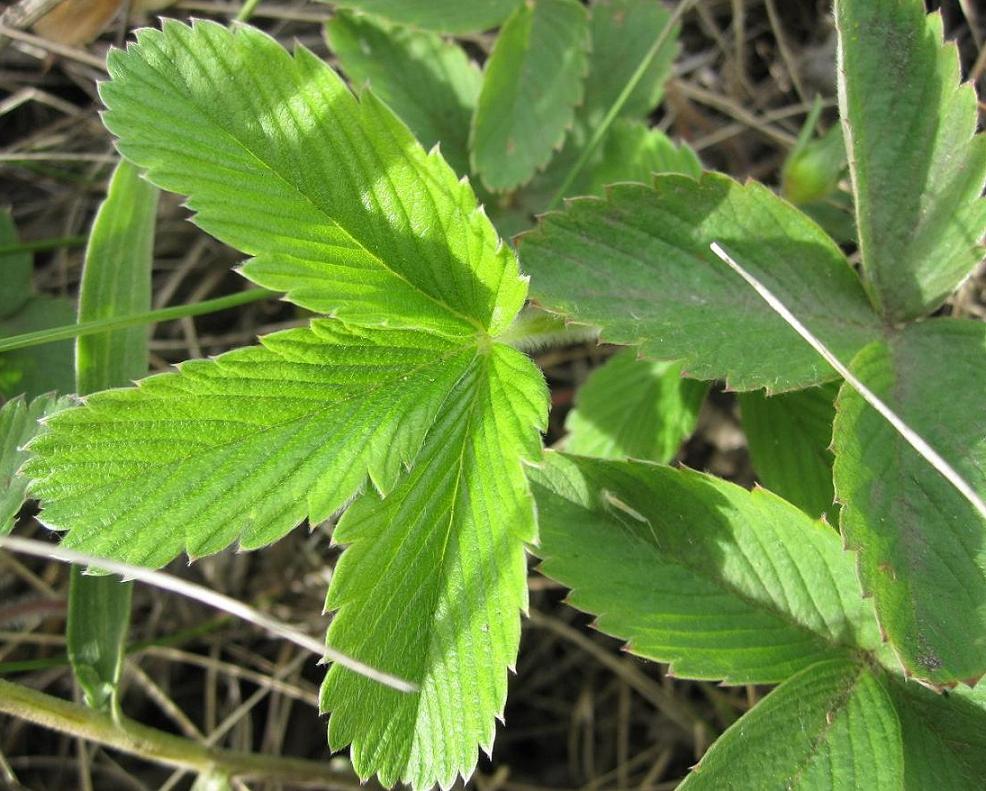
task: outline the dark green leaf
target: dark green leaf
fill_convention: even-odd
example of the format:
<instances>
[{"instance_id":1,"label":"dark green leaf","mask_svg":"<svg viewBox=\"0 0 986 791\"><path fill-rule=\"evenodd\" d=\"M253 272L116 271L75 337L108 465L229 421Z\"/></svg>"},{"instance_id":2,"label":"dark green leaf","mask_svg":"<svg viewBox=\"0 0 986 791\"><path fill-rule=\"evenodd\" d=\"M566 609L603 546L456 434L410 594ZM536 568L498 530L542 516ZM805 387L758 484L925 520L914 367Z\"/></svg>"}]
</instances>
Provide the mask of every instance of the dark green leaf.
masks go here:
<instances>
[{"instance_id":1,"label":"dark green leaf","mask_svg":"<svg viewBox=\"0 0 986 791\"><path fill-rule=\"evenodd\" d=\"M820 387L768 397L759 391L740 394L739 399L742 415L742 425L747 438L752 462L759 478L764 485L813 516L836 515L832 477L833 456L829 448L832 440L832 426L835 415L834 400L838 390L837 382Z\"/></svg>"},{"instance_id":2,"label":"dark green leaf","mask_svg":"<svg viewBox=\"0 0 986 791\"><path fill-rule=\"evenodd\" d=\"M855 579L853 557L843 551L837 533L764 489L749 491L708 475L640 462L617 462L551 453L542 467L529 473L538 507L541 543L534 549L544 560L543 573L573 589L569 599L574 606L597 615L600 630L628 640L629 651L669 664L676 675L738 683L776 683L821 659L850 656L880 644L871 605L860 597Z\"/></svg>"},{"instance_id":3,"label":"dark green leaf","mask_svg":"<svg viewBox=\"0 0 986 791\"><path fill-rule=\"evenodd\" d=\"M762 281L818 336L845 359L881 334L881 324L870 307L857 278L841 251L812 221L758 183L741 185L723 175L707 173L699 181L678 175L656 176L654 186L622 184L610 188L606 199L573 200L565 212L546 215L538 229L522 238L520 250L526 270L532 274L532 293L542 305L580 323L599 326L604 340L625 345L640 345L643 355L661 360L683 360L686 375L702 379L725 379L734 390L765 388L771 391L798 389L834 378L834 372L760 297L708 249L717 240Z\"/></svg>"},{"instance_id":4,"label":"dark green leaf","mask_svg":"<svg viewBox=\"0 0 986 791\"><path fill-rule=\"evenodd\" d=\"M836 494L842 505L841 526L847 544L859 552L859 571L864 590L873 596L882 628L907 672L932 683L947 684L979 678L986 670L986 525L970 503L916 452L886 420L867 405L856 392L844 385L838 400L834 434ZM911 325L862 351L852 363L853 372L963 476L981 497L986 497L986 410L982 409L986 383L986 324L967 320L939 319Z\"/></svg>"},{"instance_id":5,"label":"dark green leaf","mask_svg":"<svg viewBox=\"0 0 986 791\"><path fill-rule=\"evenodd\" d=\"M722 735L680 787L681 791L746 791L750 789L777 789L810 791L900 791L904 781L904 760L900 727L893 705L881 679L864 665L841 661L829 661L809 667L777 688Z\"/></svg>"},{"instance_id":6,"label":"dark green leaf","mask_svg":"<svg viewBox=\"0 0 986 791\"><path fill-rule=\"evenodd\" d=\"M834 7L839 36L840 105L853 181L862 264L870 293L882 313L892 322L918 317L938 307L983 256L981 243L986 227L986 202L981 197L986 177L986 135L975 135L978 117L977 96L972 84L961 84L958 50L952 42L944 46L941 14L926 15L922 0L838 0Z\"/></svg>"}]
</instances>

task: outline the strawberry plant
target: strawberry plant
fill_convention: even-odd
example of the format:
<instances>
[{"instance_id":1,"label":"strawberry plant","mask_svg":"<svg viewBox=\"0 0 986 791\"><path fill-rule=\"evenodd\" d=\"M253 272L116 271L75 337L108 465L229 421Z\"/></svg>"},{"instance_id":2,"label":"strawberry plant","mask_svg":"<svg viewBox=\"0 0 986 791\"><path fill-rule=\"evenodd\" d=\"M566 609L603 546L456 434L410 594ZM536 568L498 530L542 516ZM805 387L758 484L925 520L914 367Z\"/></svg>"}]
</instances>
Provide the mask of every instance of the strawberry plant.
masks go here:
<instances>
[{"instance_id":1,"label":"strawberry plant","mask_svg":"<svg viewBox=\"0 0 986 791\"><path fill-rule=\"evenodd\" d=\"M338 4L381 16L339 13L328 26L331 45L358 92L304 46L290 52L253 27L167 21L109 57L104 121L125 160L117 191L146 189L144 210L157 196L134 176L186 197L201 229L248 255L241 274L319 317L244 348L85 397L83 405L12 401L0 415L7 434L0 470L10 478L40 412L50 411L20 473L67 549L150 568L227 549L261 550L301 524L334 520L333 541L345 547L327 589L328 647L410 684L398 690L336 662L319 694L332 749L348 748L358 775L422 789L470 777L481 749L490 752L519 648L528 550L603 630L681 678L778 686L717 739L682 788L977 788L984 774L986 639L986 413L986 324L934 315L981 258L986 218L986 138L976 134L977 95L960 80L957 54L919 0L837 0L839 105L858 244L852 258L810 217L762 184L702 170L695 155L639 122L658 101L674 49L674 18L650 2L556 0L436 3L351 0ZM578 394L565 449L543 450L549 396L542 373L521 350L558 337L562 323L594 328L605 342L629 347L599 369ZM693 428L710 381L738 391L754 464L764 485L753 490L669 463ZM118 385L145 363L139 339L118 337L116 351L95 342L76 362L80 393ZM113 651L73 660L91 704L112 708L126 606L104 623ZM846 379L710 248L722 247L847 369ZM442 34L503 25L482 74ZM857 378L944 459L959 487L878 410ZM103 273L89 287L124 314L138 311ZM582 193L510 245L499 234L529 225L530 213ZM26 711L31 698L0 680L0 710ZM126 224L146 247L148 216L140 213ZM2 528L25 494L0 497ZM523 310L530 299L557 319Z\"/></svg>"}]
</instances>

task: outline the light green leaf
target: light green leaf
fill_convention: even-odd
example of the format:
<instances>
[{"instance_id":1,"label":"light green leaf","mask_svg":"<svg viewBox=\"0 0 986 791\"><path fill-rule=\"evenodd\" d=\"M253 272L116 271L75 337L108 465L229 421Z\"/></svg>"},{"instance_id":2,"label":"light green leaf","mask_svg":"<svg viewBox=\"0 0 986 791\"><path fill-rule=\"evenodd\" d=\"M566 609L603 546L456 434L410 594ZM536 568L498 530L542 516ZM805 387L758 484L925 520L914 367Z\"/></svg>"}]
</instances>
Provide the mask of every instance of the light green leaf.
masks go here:
<instances>
[{"instance_id":1,"label":"light green leaf","mask_svg":"<svg viewBox=\"0 0 986 791\"><path fill-rule=\"evenodd\" d=\"M73 345L71 341L65 341L0 353L0 396L8 398L18 395L34 398L51 391L67 393L74 389L73 365ZM73 305L65 299L43 295L34 295L15 313L0 320L0 338L48 329L74 323L76 314Z\"/></svg>"},{"instance_id":2,"label":"light green leaf","mask_svg":"<svg viewBox=\"0 0 986 791\"><path fill-rule=\"evenodd\" d=\"M138 170L122 159L112 175L105 200L98 210L88 241L79 298L79 323L140 313L151 309L151 283L158 190L140 177ZM132 582L122 582L114 576L88 576L81 567L71 567L66 630L66 645L73 672L88 705L98 710L119 710L117 697L131 610ZM103 388L124 386L148 372L148 334L145 326L80 337L76 343L76 389L82 395Z\"/></svg>"},{"instance_id":3,"label":"light green leaf","mask_svg":"<svg viewBox=\"0 0 986 791\"><path fill-rule=\"evenodd\" d=\"M683 783L680 791L767 789L854 791L861 789L899 791L904 785L904 761L900 725L883 681L864 665L841 661L828 661L809 667L777 688L732 726L717 741Z\"/></svg>"},{"instance_id":4,"label":"light green leaf","mask_svg":"<svg viewBox=\"0 0 986 791\"><path fill-rule=\"evenodd\" d=\"M953 42L943 46L943 24L940 14L925 15L922 0L839 0L834 7L839 36L839 96L854 189L863 270L873 301L892 323L930 313L947 297L983 256L982 238L986 230L986 202L981 197L986 177L986 135L975 135L978 117L977 98L972 84L961 84L958 50Z\"/></svg>"},{"instance_id":5,"label":"light green leaf","mask_svg":"<svg viewBox=\"0 0 986 791\"><path fill-rule=\"evenodd\" d=\"M147 565L161 565L183 551L199 556L238 541L244 549L267 545L304 520L320 523L359 496L335 537L354 546L343 554L328 596L329 607L341 607L329 638L382 667L400 666L422 691L396 704L352 675L332 670L324 698L334 745L350 742L360 774L412 778L422 788L474 770L479 745L488 746L513 658L525 588L523 543L534 540L533 507L523 474L523 462L537 460L548 405L543 379L532 363L495 338L512 323L527 294L514 253L500 242L466 182L460 182L438 153L426 154L405 126L369 91L357 102L330 68L302 48L292 57L266 36L245 26L230 32L214 24L165 22L163 31L141 30L136 44L110 58L111 82L103 85L109 124L121 137L119 145L158 185L188 191L200 225L257 256L245 269L252 278L286 289L297 302L339 316L261 339L262 345L179 366L179 372L146 378L135 389L106 391L89 397L84 408L68 411L34 442L28 468L45 503L44 521L67 532L65 544ZM450 693L470 686L481 696L463 724L463 701ZM382 604L407 608L407 617L381 622ZM435 565L407 565L406 556L419 548Z\"/></svg>"},{"instance_id":6,"label":"light green leaf","mask_svg":"<svg viewBox=\"0 0 986 791\"><path fill-rule=\"evenodd\" d=\"M87 397L85 408L67 411L49 422L50 430L35 440L27 469L44 504L43 521L55 529L68 530L64 545L146 566L161 566L184 551L195 557L215 552L237 541L248 550L274 542L307 517L315 524L328 518L361 488L368 474L381 492L392 490L403 466L414 459L427 431L455 383L476 363L477 347L426 332L400 329L361 329L322 319L309 327L263 337L262 346L240 349L211 360L182 363L179 373L156 375L140 381L136 389L110 390Z\"/></svg>"},{"instance_id":7,"label":"light green leaf","mask_svg":"<svg viewBox=\"0 0 986 791\"><path fill-rule=\"evenodd\" d=\"M739 401L742 414L742 425L747 438L753 467L764 485L813 516L836 515L832 477L833 456L829 448L832 440L832 426L835 415L834 400L838 390L837 382L823 386L769 397L758 391L739 394Z\"/></svg>"},{"instance_id":8,"label":"light green leaf","mask_svg":"<svg viewBox=\"0 0 986 791\"><path fill-rule=\"evenodd\" d=\"M667 23L671 15L662 4L651 0L598 0L591 5L591 34L592 46L583 104L578 113L579 121L591 130L598 126L619 96ZM644 119L659 103L679 49L676 29L655 56L637 86L623 106L621 116Z\"/></svg>"},{"instance_id":9,"label":"light green leaf","mask_svg":"<svg viewBox=\"0 0 986 791\"><path fill-rule=\"evenodd\" d=\"M77 567L73 567L70 579L69 598L69 616L66 627L66 646L75 677L83 691L87 705L98 710L108 711L114 705L125 653L125 644L130 622L132 582L121 582L116 576L87 576Z\"/></svg>"},{"instance_id":10,"label":"light green leaf","mask_svg":"<svg viewBox=\"0 0 986 791\"><path fill-rule=\"evenodd\" d=\"M661 360L683 360L686 375L701 379L726 379L732 389L792 390L833 379L834 371L734 273L708 249L717 240L760 279L836 353L849 358L882 330L851 267L838 247L808 218L755 182L743 186L723 175L707 173L698 181L678 175L656 176L654 186L623 184L611 187L605 200L591 198L572 201L565 212L546 215L538 229L522 238L520 250L526 270L533 275L532 293L542 305L580 323L599 326L605 341L641 347L642 355Z\"/></svg>"},{"instance_id":11,"label":"light green leaf","mask_svg":"<svg viewBox=\"0 0 986 791\"><path fill-rule=\"evenodd\" d=\"M855 581L852 555L845 553L835 532L764 489L749 491L702 473L638 462L615 462L550 453L542 469L529 473L539 513L540 545L533 550L543 558L543 573L573 589L568 601L576 607L597 615L600 630L627 640L630 652L670 664L675 675L740 683L775 683L822 659L850 656L880 645L871 605L861 598Z\"/></svg>"},{"instance_id":12,"label":"light green leaf","mask_svg":"<svg viewBox=\"0 0 986 791\"><path fill-rule=\"evenodd\" d=\"M836 495L842 504L841 527L848 545L859 552L859 572L864 589L873 596L881 626L907 672L935 685L978 679L986 670L986 523L964 497L930 465L854 391L844 386L838 400L834 434ZM938 319L911 325L862 351L851 364L854 373L961 474L981 497L986 496L986 412L982 407L982 395L986 390L986 324L966 320Z\"/></svg>"},{"instance_id":13,"label":"light green leaf","mask_svg":"<svg viewBox=\"0 0 986 791\"><path fill-rule=\"evenodd\" d=\"M426 149L440 143L443 156L461 176L469 173L468 135L470 123L482 82L481 72L460 46L433 33L389 25L369 17L338 13L326 25L329 44L350 80L358 86L369 84L377 95L405 122Z\"/></svg>"},{"instance_id":14,"label":"light green leaf","mask_svg":"<svg viewBox=\"0 0 986 791\"><path fill-rule=\"evenodd\" d=\"M399 24L447 33L462 34L479 32L493 27L504 21L525 0L320 0L320 2L330 2L337 7L363 11L379 15Z\"/></svg>"},{"instance_id":15,"label":"light green leaf","mask_svg":"<svg viewBox=\"0 0 986 791\"><path fill-rule=\"evenodd\" d=\"M888 686L899 718L903 741L905 765L905 791L926 791L933 788L942 791L964 791L978 788L986 774L986 689L978 687L972 691L960 686L946 696L934 693L915 683L903 683L896 680Z\"/></svg>"},{"instance_id":16,"label":"light green leaf","mask_svg":"<svg viewBox=\"0 0 986 791\"><path fill-rule=\"evenodd\" d=\"M485 67L483 84L471 131L472 165L486 187L496 190L510 190L526 182L547 165L555 151L560 148L575 116L575 108L583 99L583 78L587 69L588 33L588 16L584 7L576 0L540 0L520 6L503 27Z\"/></svg>"},{"instance_id":17,"label":"light green leaf","mask_svg":"<svg viewBox=\"0 0 986 791\"><path fill-rule=\"evenodd\" d=\"M67 398L59 399L52 395L43 395L28 403L21 397L10 400L0 408L0 535L5 535L13 529L15 517L26 499L27 478L16 475L29 454L20 449L40 430L39 420L69 406L72 402Z\"/></svg>"},{"instance_id":18,"label":"light green leaf","mask_svg":"<svg viewBox=\"0 0 986 791\"><path fill-rule=\"evenodd\" d=\"M0 281L4 284L0 292L0 318L6 317L18 311L32 296L32 258L30 252L19 252L0 256ZM0 209L0 245L8 245L15 244L19 241L16 227L9 211Z\"/></svg>"},{"instance_id":19,"label":"light green leaf","mask_svg":"<svg viewBox=\"0 0 986 791\"><path fill-rule=\"evenodd\" d=\"M541 449L531 426L545 426L543 382L529 359L502 345L476 361L457 384L408 477L386 499L368 493L347 511L336 529L333 540L350 545L337 566L326 607L338 610L327 636L332 646L421 685L420 693L400 694L337 666L331 668L322 691L323 708L333 711L329 726L329 743L335 750L351 743L353 765L362 778L377 772L385 786L400 780L420 789L437 783L447 789L458 774L468 775L477 760L477 744L488 753L493 745L494 718L502 716L507 690L507 668L514 665L520 634L519 611L527 607L524 544L537 538L533 506L518 459L537 460Z\"/></svg>"},{"instance_id":20,"label":"light green leaf","mask_svg":"<svg viewBox=\"0 0 986 791\"><path fill-rule=\"evenodd\" d=\"M113 175L106 199L96 216L87 248L79 300L78 319L82 322L137 314L151 309L151 274L158 190L140 177L138 171L126 161L121 161ZM76 348L76 392L83 394L110 387L124 386L148 372L147 327L134 328L79 337Z\"/></svg>"},{"instance_id":21,"label":"light green leaf","mask_svg":"<svg viewBox=\"0 0 986 791\"><path fill-rule=\"evenodd\" d=\"M242 268L245 275L264 287L288 291L288 298L303 307L358 323L416 327L459 336L504 330L525 299L526 287L511 251L500 244L467 183L462 183L437 152L426 154L406 127L368 90L358 102L331 68L302 47L292 56L267 35L245 25L232 32L211 22L198 21L191 28L167 19L163 31L145 29L126 52L114 51L107 62L113 80L101 86L107 127L120 137L119 149L160 187L188 195L198 225L225 242L256 257ZM181 130L169 137L161 130Z\"/></svg>"},{"instance_id":22,"label":"light green leaf","mask_svg":"<svg viewBox=\"0 0 986 791\"><path fill-rule=\"evenodd\" d=\"M566 427L569 433L565 447L571 453L606 458L634 458L667 463L676 455L681 444L694 430L700 408L708 389L706 384L681 378L680 365L638 359L635 350L627 350L617 354L592 373L576 394L575 409L567 416Z\"/></svg>"}]
</instances>

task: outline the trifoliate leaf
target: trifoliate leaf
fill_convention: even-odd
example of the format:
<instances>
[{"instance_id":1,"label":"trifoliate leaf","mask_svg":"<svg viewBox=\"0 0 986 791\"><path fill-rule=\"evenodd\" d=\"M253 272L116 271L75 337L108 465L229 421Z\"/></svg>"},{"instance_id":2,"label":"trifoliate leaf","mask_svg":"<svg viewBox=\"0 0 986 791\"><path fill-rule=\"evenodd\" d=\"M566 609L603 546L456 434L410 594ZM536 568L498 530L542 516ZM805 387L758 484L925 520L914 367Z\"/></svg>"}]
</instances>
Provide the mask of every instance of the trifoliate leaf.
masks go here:
<instances>
[{"instance_id":1,"label":"trifoliate leaf","mask_svg":"<svg viewBox=\"0 0 986 791\"><path fill-rule=\"evenodd\" d=\"M0 535L8 534L13 527L15 518L26 498L28 479L17 474L28 455L22 448L40 431L39 420L69 406L72 402L67 398L59 399L52 395L43 395L28 403L21 396L9 401L0 408Z\"/></svg>"},{"instance_id":2,"label":"trifoliate leaf","mask_svg":"<svg viewBox=\"0 0 986 791\"><path fill-rule=\"evenodd\" d=\"M694 430L701 405L708 389L706 384L682 378L679 364L638 360L635 350L626 350L614 356L592 374L580 388L576 396L575 407L566 420L567 437L565 448L572 453L605 458L633 458L667 463L676 455L682 443Z\"/></svg>"},{"instance_id":3,"label":"trifoliate leaf","mask_svg":"<svg viewBox=\"0 0 986 791\"><path fill-rule=\"evenodd\" d=\"M832 475L833 456L829 448L832 440L832 426L835 415L834 400L838 390L838 383L830 383L820 387L772 396L757 391L739 394L743 430L747 438L752 464L760 480L765 486L813 516L836 515Z\"/></svg>"},{"instance_id":4,"label":"trifoliate leaf","mask_svg":"<svg viewBox=\"0 0 986 791\"><path fill-rule=\"evenodd\" d=\"M187 192L201 226L258 257L246 265L248 276L287 291L300 304L339 316L261 339L263 345L181 365L179 372L149 377L136 388L95 393L82 408L63 413L34 444L29 470L45 503L44 522L66 531L66 544L148 565L161 565L184 550L198 556L237 542L248 549L272 542L303 520L322 522L369 487L337 528L336 539L349 544L333 579L328 606L340 609L329 639L379 667L399 667L422 691L396 702L350 674L331 671L324 698L334 745L350 744L360 774L412 779L419 789L472 773L480 746L490 746L495 716L502 710L506 673L514 661L525 590L523 543L535 539L531 498L523 477L523 461L537 459L548 404L543 379L531 363L495 338L512 322L527 294L514 253L500 242L466 181L461 183L436 151L427 155L405 126L368 90L358 103L332 69L302 48L293 56L256 29L165 22L163 31L142 30L135 45L110 57L111 82L103 86L109 124L120 137L119 146L157 185ZM384 608L403 608L401 618L381 620ZM479 697L466 701L456 693L468 687Z\"/></svg>"},{"instance_id":5,"label":"trifoliate leaf","mask_svg":"<svg viewBox=\"0 0 986 791\"><path fill-rule=\"evenodd\" d=\"M882 333L880 324L844 254L812 221L758 183L741 185L723 175L708 173L697 180L677 175L657 176L653 186L625 184L613 185L604 201L592 198L572 200L565 212L545 215L538 229L523 237L520 249L526 269L533 275L532 293L543 306L577 322L601 327L604 341L640 346L643 355L660 360L683 360L686 375L702 379L724 379L736 390L766 388L771 391L798 389L834 378L834 371L748 286L708 249L717 240L763 282L826 344L846 358Z\"/></svg>"},{"instance_id":6,"label":"trifoliate leaf","mask_svg":"<svg viewBox=\"0 0 986 791\"><path fill-rule=\"evenodd\" d=\"M385 499L369 493L348 509L335 531L334 540L350 544L338 566L327 598L327 608L339 609L327 636L331 646L419 684L420 692L402 695L335 665L328 674L322 693L323 707L333 712L329 727L330 746L337 749L351 743L353 765L362 778L376 772L386 786L399 780L421 790L437 782L449 788L458 773L468 776L477 759L477 743L486 753L492 749L495 717L502 716L507 690L507 669L515 662L520 634L519 611L526 608L526 568L523 543L536 539L534 511L518 458L536 460L541 450L532 427L545 424L543 383L532 363L514 350L501 346L474 362L452 391L409 476Z\"/></svg>"},{"instance_id":7,"label":"trifoliate leaf","mask_svg":"<svg viewBox=\"0 0 986 791\"><path fill-rule=\"evenodd\" d=\"M848 546L859 551L859 571L864 590L873 596L881 626L907 672L935 685L977 680L986 670L986 523L967 500L854 391L844 385L838 400L834 434L836 495L842 504L841 527ZM986 389L986 324L967 320L938 319L911 325L862 351L852 363L854 373L959 472L981 497L986 497L986 416L981 398Z\"/></svg>"},{"instance_id":8,"label":"trifoliate leaf","mask_svg":"<svg viewBox=\"0 0 986 791\"><path fill-rule=\"evenodd\" d=\"M970 691L960 686L947 696L934 693L915 683L904 683L896 680L888 685L900 723L905 759L905 791L924 791L929 788L944 791L961 791L978 788L986 774L986 691L980 687Z\"/></svg>"},{"instance_id":9,"label":"trifoliate leaf","mask_svg":"<svg viewBox=\"0 0 986 791\"><path fill-rule=\"evenodd\" d=\"M366 16L337 13L325 26L330 46L351 81L358 87L367 84L408 126L426 149L440 143L442 155L458 173L464 175L469 172L468 138L470 121L478 98L482 79L481 72L458 44L444 40L439 34L390 25Z\"/></svg>"},{"instance_id":10,"label":"trifoliate leaf","mask_svg":"<svg viewBox=\"0 0 986 791\"><path fill-rule=\"evenodd\" d=\"M597 615L600 630L629 641L629 651L671 665L671 671L680 676L740 683L775 683L822 659L850 656L880 644L871 605L860 598L851 555L843 551L837 533L764 489L750 492L720 479L695 472L639 462L607 461L550 453L543 468L529 473L538 507L541 544L534 550L544 559L543 573L573 589L569 600L574 606Z\"/></svg>"},{"instance_id":11,"label":"trifoliate leaf","mask_svg":"<svg viewBox=\"0 0 986 791\"><path fill-rule=\"evenodd\" d=\"M986 230L986 202L981 197L986 178L986 136L975 134L979 116L974 85L961 83L958 49L952 42L943 46L943 24L941 14L926 16L922 0L840 0L834 5L839 38L839 96L854 189L862 266L872 298L889 321L898 322L926 314L938 307L983 256L982 238Z\"/></svg>"},{"instance_id":12,"label":"trifoliate leaf","mask_svg":"<svg viewBox=\"0 0 986 791\"><path fill-rule=\"evenodd\" d=\"M226 243L256 257L242 268L245 275L264 287L288 291L288 298L304 307L354 322L431 328L455 336L504 330L525 299L526 289L512 252L500 244L491 225L477 208L475 196L436 153L426 154L405 126L368 90L358 102L335 73L304 47L292 56L267 35L246 26L231 32L211 22L198 22L191 27L166 19L163 31L144 30L126 52L113 51L107 63L113 80L102 85L106 125L120 137L118 148L159 186L188 195L197 224ZM181 131L169 137L161 133L169 129Z\"/></svg>"},{"instance_id":13,"label":"trifoliate leaf","mask_svg":"<svg viewBox=\"0 0 986 791\"><path fill-rule=\"evenodd\" d=\"M484 185L493 190L510 190L528 181L549 162L555 150L560 148L575 116L575 108L583 99L583 78L587 69L588 21L585 7L576 0L539 0L534 4L526 4L517 9L501 30L485 68L483 84L472 127L471 142L473 168L480 176Z\"/></svg>"},{"instance_id":14,"label":"trifoliate leaf","mask_svg":"<svg viewBox=\"0 0 986 791\"><path fill-rule=\"evenodd\" d=\"M379 15L396 23L445 33L462 34L479 32L493 27L504 21L525 0L319 0L341 8L356 10Z\"/></svg>"},{"instance_id":15,"label":"trifoliate leaf","mask_svg":"<svg viewBox=\"0 0 986 791\"><path fill-rule=\"evenodd\" d=\"M719 738L680 787L681 791L767 789L854 791L865 788L877 791L899 791L903 788L905 759L901 739L901 729L884 681L864 665L843 661L828 661L809 667L777 688L734 724Z\"/></svg>"}]
</instances>

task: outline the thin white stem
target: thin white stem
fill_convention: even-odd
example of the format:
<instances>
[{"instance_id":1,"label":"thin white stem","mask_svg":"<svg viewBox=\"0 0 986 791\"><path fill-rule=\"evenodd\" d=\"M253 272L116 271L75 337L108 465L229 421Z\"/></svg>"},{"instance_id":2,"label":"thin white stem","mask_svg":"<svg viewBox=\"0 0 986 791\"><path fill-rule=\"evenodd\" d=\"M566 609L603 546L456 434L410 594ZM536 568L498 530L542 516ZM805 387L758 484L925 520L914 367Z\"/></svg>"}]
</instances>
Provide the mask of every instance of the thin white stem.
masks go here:
<instances>
[{"instance_id":1,"label":"thin white stem","mask_svg":"<svg viewBox=\"0 0 986 791\"><path fill-rule=\"evenodd\" d=\"M120 575L189 598L253 624L270 633L290 641L323 659L327 659L370 679L402 692L413 692L418 689L414 684L374 668L342 653L272 617L237 600L196 584L162 572L109 559L78 552L45 542L17 537L0 537L0 547L24 554L74 564Z\"/></svg>"},{"instance_id":2,"label":"thin white stem","mask_svg":"<svg viewBox=\"0 0 986 791\"><path fill-rule=\"evenodd\" d=\"M986 504L969 483L931 446L857 377L810 331L790 311L766 286L734 260L716 241L711 246L712 251L744 279L764 300L781 317L862 396L865 401L891 424L894 429L940 474L957 490L963 495L982 517L986 520Z\"/></svg>"}]
</instances>

